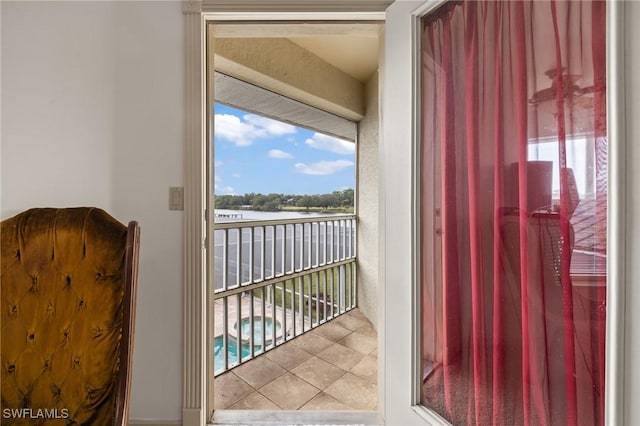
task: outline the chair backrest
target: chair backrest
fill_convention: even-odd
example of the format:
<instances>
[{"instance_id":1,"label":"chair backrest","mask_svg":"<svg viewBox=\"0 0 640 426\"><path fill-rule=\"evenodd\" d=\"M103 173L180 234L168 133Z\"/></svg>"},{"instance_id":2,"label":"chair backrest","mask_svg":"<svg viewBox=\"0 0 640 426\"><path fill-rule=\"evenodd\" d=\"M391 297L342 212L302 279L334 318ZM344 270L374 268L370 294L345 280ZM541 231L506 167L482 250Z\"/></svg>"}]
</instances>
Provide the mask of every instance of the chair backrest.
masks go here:
<instances>
[{"instance_id":1,"label":"chair backrest","mask_svg":"<svg viewBox=\"0 0 640 426\"><path fill-rule=\"evenodd\" d=\"M139 237L139 226L133 221L126 227L102 210L95 208L69 208L65 209L32 209L0 222L1 240L0 299L1 305L1 361L0 365L2 424L62 424L95 425L127 425L128 415L134 326Z\"/></svg>"}]
</instances>

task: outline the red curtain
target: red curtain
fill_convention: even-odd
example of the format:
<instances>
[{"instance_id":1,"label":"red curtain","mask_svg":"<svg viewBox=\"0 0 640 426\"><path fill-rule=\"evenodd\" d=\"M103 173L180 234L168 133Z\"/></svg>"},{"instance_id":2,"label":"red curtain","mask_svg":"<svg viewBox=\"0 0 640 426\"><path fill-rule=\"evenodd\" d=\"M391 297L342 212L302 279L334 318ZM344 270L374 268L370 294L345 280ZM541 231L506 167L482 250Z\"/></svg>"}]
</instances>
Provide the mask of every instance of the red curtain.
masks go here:
<instances>
[{"instance_id":1,"label":"red curtain","mask_svg":"<svg viewBox=\"0 0 640 426\"><path fill-rule=\"evenodd\" d=\"M592 425L604 422L604 352L605 342L607 154L605 64L605 1L536 1L451 1L423 18L422 53L421 235L423 403L454 424L497 425Z\"/></svg>"}]
</instances>

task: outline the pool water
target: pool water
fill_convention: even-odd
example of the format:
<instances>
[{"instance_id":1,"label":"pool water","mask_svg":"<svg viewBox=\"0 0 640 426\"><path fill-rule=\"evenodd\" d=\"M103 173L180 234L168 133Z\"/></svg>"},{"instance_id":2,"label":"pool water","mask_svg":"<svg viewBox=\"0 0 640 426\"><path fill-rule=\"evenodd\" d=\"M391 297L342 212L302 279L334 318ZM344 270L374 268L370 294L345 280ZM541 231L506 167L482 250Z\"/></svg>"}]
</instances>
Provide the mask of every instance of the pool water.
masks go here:
<instances>
[{"instance_id":1,"label":"pool water","mask_svg":"<svg viewBox=\"0 0 640 426\"><path fill-rule=\"evenodd\" d=\"M262 316L254 316L253 325L253 344L260 346L263 344L262 337ZM265 338L268 345L271 342L273 334L273 318L267 317L265 319ZM241 320L241 334L243 340L247 340L250 333L251 323L249 316ZM280 321L276 321L276 335L281 329ZM237 331L237 322L234 327Z\"/></svg>"},{"instance_id":2,"label":"pool water","mask_svg":"<svg viewBox=\"0 0 640 426\"><path fill-rule=\"evenodd\" d=\"M217 372L224 369L224 365L223 336L217 336L214 340L214 371ZM230 366L238 362L238 349L236 339L230 336L227 346L228 348L227 354L228 358L228 365ZM248 345L243 345L242 350L242 356L243 358L250 355L250 351Z\"/></svg>"},{"instance_id":3,"label":"pool water","mask_svg":"<svg viewBox=\"0 0 640 426\"><path fill-rule=\"evenodd\" d=\"M221 335L214 338L214 371L217 372L224 370L224 352L223 348L224 344L223 336ZM251 327L251 322L249 317L241 319L241 335L243 341L241 347L241 358L249 357L251 353L248 339ZM262 337L262 317L255 315L253 330L254 348L254 352L261 351L263 342ZM236 337L228 335L227 349L228 365L232 366L238 362L238 345ZM271 344L273 336L273 318L265 318L265 338L267 346ZM275 325L276 337L281 328L280 321L276 320ZM237 322L233 327L237 330Z\"/></svg>"}]
</instances>

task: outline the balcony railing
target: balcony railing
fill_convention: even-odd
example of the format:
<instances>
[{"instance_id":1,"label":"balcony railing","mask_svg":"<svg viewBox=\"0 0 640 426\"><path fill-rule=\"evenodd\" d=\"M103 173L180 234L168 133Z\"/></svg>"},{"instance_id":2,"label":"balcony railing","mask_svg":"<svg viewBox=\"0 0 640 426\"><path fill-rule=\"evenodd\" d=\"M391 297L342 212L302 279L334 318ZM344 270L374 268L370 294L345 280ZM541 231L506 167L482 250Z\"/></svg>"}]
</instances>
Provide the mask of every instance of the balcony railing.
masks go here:
<instances>
[{"instance_id":1,"label":"balcony railing","mask_svg":"<svg viewBox=\"0 0 640 426\"><path fill-rule=\"evenodd\" d=\"M214 304L214 371L218 375L332 319L355 307L357 295L356 280L356 216L332 216L287 220L220 223L215 225Z\"/></svg>"}]
</instances>

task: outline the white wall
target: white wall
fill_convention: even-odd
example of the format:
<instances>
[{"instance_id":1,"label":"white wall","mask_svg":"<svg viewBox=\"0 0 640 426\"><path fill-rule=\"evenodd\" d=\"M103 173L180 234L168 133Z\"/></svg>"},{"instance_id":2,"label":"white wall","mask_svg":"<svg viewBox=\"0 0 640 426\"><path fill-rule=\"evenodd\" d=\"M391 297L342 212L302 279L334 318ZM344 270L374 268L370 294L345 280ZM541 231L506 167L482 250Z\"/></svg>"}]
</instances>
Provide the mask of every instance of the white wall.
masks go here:
<instances>
[{"instance_id":1,"label":"white wall","mask_svg":"<svg viewBox=\"0 0 640 426\"><path fill-rule=\"evenodd\" d=\"M47 207L89 205L110 208L112 204L112 188L115 122L114 65L115 54L114 19L113 9L108 3L82 4L70 7L54 3L26 3L2 2L2 172L1 206L3 219L30 207Z\"/></svg>"},{"instance_id":2,"label":"white wall","mask_svg":"<svg viewBox=\"0 0 640 426\"><path fill-rule=\"evenodd\" d=\"M123 222L139 220L142 234L133 379L131 418L173 420L181 418L182 394L182 229L183 213L168 210L168 187L183 185L183 44L181 4L176 2L8 2L2 1L2 68L1 217L5 218L30 207L91 205L103 208Z\"/></svg>"},{"instance_id":3,"label":"white wall","mask_svg":"<svg viewBox=\"0 0 640 426\"><path fill-rule=\"evenodd\" d=\"M124 218L134 218L140 221L141 237L140 279L138 297L135 363L133 373L132 406L131 419L180 419L182 411L182 346L183 212L168 210L169 186L183 186L183 44L182 11L180 2L119 2L116 9L115 104L116 123L114 144L113 211Z\"/></svg>"}]
</instances>

